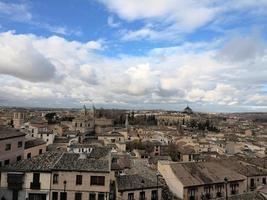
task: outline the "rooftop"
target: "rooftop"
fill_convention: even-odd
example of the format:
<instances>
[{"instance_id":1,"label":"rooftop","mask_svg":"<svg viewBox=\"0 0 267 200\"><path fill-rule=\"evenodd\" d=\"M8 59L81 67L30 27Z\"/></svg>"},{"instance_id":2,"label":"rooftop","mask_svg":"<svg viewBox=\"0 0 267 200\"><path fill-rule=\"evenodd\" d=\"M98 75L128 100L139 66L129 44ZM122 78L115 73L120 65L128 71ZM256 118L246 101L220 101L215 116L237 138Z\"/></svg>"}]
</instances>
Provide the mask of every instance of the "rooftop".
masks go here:
<instances>
[{"instance_id":1,"label":"rooftop","mask_svg":"<svg viewBox=\"0 0 267 200\"><path fill-rule=\"evenodd\" d=\"M110 171L110 166L109 149L105 148L94 148L91 153L85 154L68 153L62 152L47 152L32 158L20 161L15 163L11 165L5 166L0 170L5 171L23 171L21 172L30 171L50 171L54 170L67 171L79 171L102 172L106 172Z\"/></svg>"},{"instance_id":2,"label":"rooftop","mask_svg":"<svg viewBox=\"0 0 267 200\"><path fill-rule=\"evenodd\" d=\"M17 137L23 137L27 134L21 132L18 130L12 128L8 128L3 126L0 126L0 140L1 140Z\"/></svg>"},{"instance_id":3,"label":"rooftop","mask_svg":"<svg viewBox=\"0 0 267 200\"><path fill-rule=\"evenodd\" d=\"M47 143L43 140L39 138L26 137L25 144L25 149L31 148L37 146L42 145Z\"/></svg>"},{"instance_id":4,"label":"rooftop","mask_svg":"<svg viewBox=\"0 0 267 200\"><path fill-rule=\"evenodd\" d=\"M156 182L151 180L151 179L146 178L137 174L133 175L124 175L120 176L117 178L118 188L119 191L142 189L151 188L155 188L157 187L157 183Z\"/></svg>"},{"instance_id":5,"label":"rooftop","mask_svg":"<svg viewBox=\"0 0 267 200\"><path fill-rule=\"evenodd\" d=\"M189 186L193 186L209 184L218 183L224 183L224 179L226 176L229 182L234 181L246 179L246 177L242 175L231 170L221 166L221 165L214 162L192 162L190 163L174 163L170 164L171 167L173 171L176 176L182 183L185 187Z\"/></svg>"}]
</instances>

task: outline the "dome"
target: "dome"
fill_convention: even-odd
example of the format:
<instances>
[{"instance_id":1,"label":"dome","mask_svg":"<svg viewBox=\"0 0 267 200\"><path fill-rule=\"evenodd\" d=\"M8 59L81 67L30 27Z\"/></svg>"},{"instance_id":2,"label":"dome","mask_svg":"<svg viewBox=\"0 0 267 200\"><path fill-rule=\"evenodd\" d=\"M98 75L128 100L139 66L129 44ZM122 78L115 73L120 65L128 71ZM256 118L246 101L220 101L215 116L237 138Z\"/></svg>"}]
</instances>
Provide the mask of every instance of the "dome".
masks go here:
<instances>
[{"instance_id":1,"label":"dome","mask_svg":"<svg viewBox=\"0 0 267 200\"><path fill-rule=\"evenodd\" d=\"M193 110L188 106L182 111L182 113L189 114L193 114Z\"/></svg>"}]
</instances>

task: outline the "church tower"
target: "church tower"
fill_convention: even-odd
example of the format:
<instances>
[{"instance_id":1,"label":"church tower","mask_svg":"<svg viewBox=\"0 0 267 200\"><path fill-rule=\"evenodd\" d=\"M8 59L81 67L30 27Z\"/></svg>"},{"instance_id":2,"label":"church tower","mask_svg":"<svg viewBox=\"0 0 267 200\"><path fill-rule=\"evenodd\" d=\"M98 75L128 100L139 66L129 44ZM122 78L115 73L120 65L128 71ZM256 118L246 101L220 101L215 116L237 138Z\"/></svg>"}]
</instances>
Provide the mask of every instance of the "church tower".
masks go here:
<instances>
[{"instance_id":1,"label":"church tower","mask_svg":"<svg viewBox=\"0 0 267 200\"><path fill-rule=\"evenodd\" d=\"M13 122L14 128L18 129L22 128L21 127L25 121L25 113L21 112L15 112L13 118Z\"/></svg>"}]
</instances>

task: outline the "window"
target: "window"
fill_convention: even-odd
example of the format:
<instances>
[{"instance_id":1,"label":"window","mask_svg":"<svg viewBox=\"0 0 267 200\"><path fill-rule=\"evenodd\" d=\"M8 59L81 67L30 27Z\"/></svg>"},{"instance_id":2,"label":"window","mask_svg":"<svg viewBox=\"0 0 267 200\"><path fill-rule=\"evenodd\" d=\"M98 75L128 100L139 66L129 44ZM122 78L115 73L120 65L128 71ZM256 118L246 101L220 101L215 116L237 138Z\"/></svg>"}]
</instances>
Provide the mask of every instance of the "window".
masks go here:
<instances>
[{"instance_id":1,"label":"window","mask_svg":"<svg viewBox=\"0 0 267 200\"><path fill-rule=\"evenodd\" d=\"M151 200L158 200L158 191L156 190L152 190L151 195Z\"/></svg>"},{"instance_id":2,"label":"window","mask_svg":"<svg viewBox=\"0 0 267 200\"><path fill-rule=\"evenodd\" d=\"M230 185L231 191L232 196L233 195L238 193L238 190L237 189L239 185L238 183L231 183ZM253 178L253 180L254 180L254 179Z\"/></svg>"},{"instance_id":3,"label":"window","mask_svg":"<svg viewBox=\"0 0 267 200\"><path fill-rule=\"evenodd\" d=\"M4 165L8 165L10 163L9 159L4 161Z\"/></svg>"},{"instance_id":4,"label":"window","mask_svg":"<svg viewBox=\"0 0 267 200\"><path fill-rule=\"evenodd\" d=\"M28 153L27 156L28 159L31 158L31 153Z\"/></svg>"},{"instance_id":5,"label":"window","mask_svg":"<svg viewBox=\"0 0 267 200\"><path fill-rule=\"evenodd\" d=\"M215 185L216 192L216 196L218 197L222 197L223 190L224 186L223 184L217 184L219 185Z\"/></svg>"},{"instance_id":6,"label":"window","mask_svg":"<svg viewBox=\"0 0 267 200\"><path fill-rule=\"evenodd\" d=\"M100 185L104 186L105 184L105 176L91 176L91 183L89 184L94 185Z\"/></svg>"},{"instance_id":7,"label":"window","mask_svg":"<svg viewBox=\"0 0 267 200\"><path fill-rule=\"evenodd\" d=\"M189 188L188 191L189 198L190 200L194 200L195 198L197 189L195 188Z\"/></svg>"},{"instance_id":8,"label":"window","mask_svg":"<svg viewBox=\"0 0 267 200\"><path fill-rule=\"evenodd\" d=\"M128 200L134 200L134 193L128 193Z\"/></svg>"},{"instance_id":9,"label":"window","mask_svg":"<svg viewBox=\"0 0 267 200\"><path fill-rule=\"evenodd\" d=\"M140 193L139 200L145 200L145 192L143 191L141 192Z\"/></svg>"},{"instance_id":10,"label":"window","mask_svg":"<svg viewBox=\"0 0 267 200\"><path fill-rule=\"evenodd\" d=\"M60 195L60 200L67 200L67 192L61 192Z\"/></svg>"},{"instance_id":11,"label":"window","mask_svg":"<svg viewBox=\"0 0 267 200\"><path fill-rule=\"evenodd\" d=\"M53 184L58 184L58 180L59 176L58 174L53 174Z\"/></svg>"},{"instance_id":12,"label":"window","mask_svg":"<svg viewBox=\"0 0 267 200\"><path fill-rule=\"evenodd\" d=\"M6 144L5 147L6 152L7 151L11 150L11 144Z\"/></svg>"},{"instance_id":13,"label":"window","mask_svg":"<svg viewBox=\"0 0 267 200\"><path fill-rule=\"evenodd\" d=\"M82 200L82 193L75 193L75 200Z\"/></svg>"},{"instance_id":14,"label":"window","mask_svg":"<svg viewBox=\"0 0 267 200\"><path fill-rule=\"evenodd\" d=\"M50 139L47 139L47 143L49 140Z\"/></svg>"},{"instance_id":15,"label":"window","mask_svg":"<svg viewBox=\"0 0 267 200\"><path fill-rule=\"evenodd\" d=\"M94 193L90 193L89 196L89 200L96 200L96 194Z\"/></svg>"},{"instance_id":16,"label":"window","mask_svg":"<svg viewBox=\"0 0 267 200\"><path fill-rule=\"evenodd\" d=\"M42 149L39 149L39 154L42 154Z\"/></svg>"},{"instance_id":17,"label":"window","mask_svg":"<svg viewBox=\"0 0 267 200\"><path fill-rule=\"evenodd\" d=\"M266 185L266 178L263 178L262 181L263 184Z\"/></svg>"},{"instance_id":18,"label":"window","mask_svg":"<svg viewBox=\"0 0 267 200\"><path fill-rule=\"evenodd\" d=\"M40 174L38 173L33 173L33 183L39 183L40 181Z\"/></svg>"},{"instance_id":19,"label":"window","mask_svg":"<svg viewBox=\"0 0 267 200\"><path fill-rule=\"evenodd\" d=\"M21 160L21 156L17 156L17 161L20 161Z\"/></svg>"},{"instance_id":20,"label":"window","mask_svg":"<svg viewBox=\"0 0 267 200\"><path fill-rule=\"evenodd\" d=\"M114 143L117 141L115 139L111 139L111 142Z\"/></svg>"},{"instance_id":21,"label":"window","mask_svg":"<svg viewBox=\"0 0 267 200\"><path fill-rule=\"evenodd\" d=\"M22 147L23 146L23 142L21 141L19 141L18 144L18 148Z\"/></svg>"},{"instance_id":22,"label":"window","mask_svg":"<svg viewBox=\"0 0 267 200\"><path fill-rule=\"evenodd\" d=\"M58 200L58 192L52 192L52 200Z\"/></svg>"},{"instance_id":23,"label":"window","mask_svg":"<svg viewBox=\"0 0 267 200\"><path fill-rule=\"evenodd\" d=\"M47 137L49 137L49 134L47 134Z\"/></svg>"},{"instance_id":24,"label":"window","mask_svg":"<svg viewBox=\"0 0 267 200\"><path fill-rule=\"evenodd\" d=\"M211 192L212 194L211 190L213 190L213 187L211 186L206 186L205 188L204 186L204 191L206 199L211 199Z\"/></svg>"},{"instance_id":25,"label":"window","mask_svg":"<svg viewBox=\"0 0 267 200\"><path fill-rule=\"evenodd\" d=\"M255 188L255 182L253 178L251 179L250 180L250 188L253 189Z\"/></svg>"},{"instance_id":26,"label":"window","mask_svg":"<svg viewBox=\"0 0 267 200\"><path fill-rule=\"evenodd\" d=\"M82 175L76 175L76 185L82 185Z\"/></svg>"},{"instance_id":27,"label":"window","mask_svg":"<svg viewBox=\"0 0 267 200\"><path fill-rule=\"evenodd\" d=\"M105 198L105 197L104 193L99 193L98 196L98 200L104 200Z\"/></svg>"}]
</instances>

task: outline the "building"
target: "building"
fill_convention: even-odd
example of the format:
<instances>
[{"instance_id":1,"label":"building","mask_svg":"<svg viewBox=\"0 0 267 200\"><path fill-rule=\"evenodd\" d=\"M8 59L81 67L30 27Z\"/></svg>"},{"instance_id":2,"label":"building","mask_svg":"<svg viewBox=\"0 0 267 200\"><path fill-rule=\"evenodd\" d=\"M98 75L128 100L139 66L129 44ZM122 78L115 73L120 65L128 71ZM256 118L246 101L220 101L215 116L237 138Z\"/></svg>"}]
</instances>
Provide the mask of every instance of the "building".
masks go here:
<instances>
[{"instance_id":1,"label":"building","mask_svg":"<svg viewBox=\"0 0 267 200\"><path fill-rule=\"evenodd\" d=\"M46 142L41 139L37 138L27 137L25 139L24 155L24 159L28 159L32 157L34 157L41 154L46 152Z\"/></svg>"},{"instance_id":2,"label":"building","mask_svg":"<svg viewBox=\"0 0 267 200\"><path fill-rule=\"evenodd\" d=\"M0 166L7 165L23 159L24 155L25 134L17 130L12 128L8 128L0 126Z\"/></svg>"},{"instance_id":3,"label":"building","mask_svg":"<svg viewBox=\"0 0 267 200\"><path fill-rule=\"evenodd\" d=\"M98 135L98 140L103 141L105 145L110 145L110 144L114 145L115 144L119 150L125 151L126 149L126 145L124 135L121 134L121 133L114 131L112 131L107 133L101 134Z\"/></svg>"},{"instance_id":4,"label":"building","mask_svg":"<svg viewBox=\"0 0 267 200\"><path fill-rule=\"evenodd\" d=\"M122 175L117 177L117 182L118 194L117 192L118 199L129 200L133 200L137 199L142 200L160 200L161 198L161 185L159 185L159 182L150 179L145 177L138 174L133 174L135 175Z\"/></svg>"},{"instance_id":5,"label":"building","mask_svg":"<svg viewBox=\"0 0 267 200\"><path fill-rule=\"evenodd\" d=\"M89 154L81 154L57 152L47 152L38 156L25 160L23 160L12 165L6 166L1 169L1 173L0 198L19 200L60 200L106 200L109 198L110 188L110 174L111 167L109 149L98 148L94 148Z\"/></svg>"},{"instance_id":6,"label":"building","mask_svg":"<svg viewBox=\"0 0 267 200\"><path fill-rule=\"evenodd\" d=\"M26 115L25 113L21 112L15 112L13 118L13 124L15 129L20 129L23 124L25 123Z\"/></svg>"},{"instance_id":7,"label":"building","mask_svg":"<svg viewBox=\"0 0 267 200\"><path fill-rule=\"evenodd\" d=\"M212 162L199 162L177 163L172 162L160 161L158 165L158 169L161 174L165 180L170 190L179 198L186 200L193 200L208 199L217 198L242 194L246 192L246 177L236 172L226 168L216 163Z\"/></svg>"},{"instance_id":8,"label":"building","mask_svg":"<svg viewBox=\"0 0 267 200\"><path fill-rule=\"evenodd\" d=\"M213 161L224 167L232 170L236 172L245 176L246 176L246 190L249 191L253 191L260 188L260 187L265 186L267 185L267 168L260 168L259 166L248 163L240 160L239 161L237 157L234 156L228 157L225 157L225 156L220 159L212 159L212 161Z\"/></svg>"}]
</instances>

